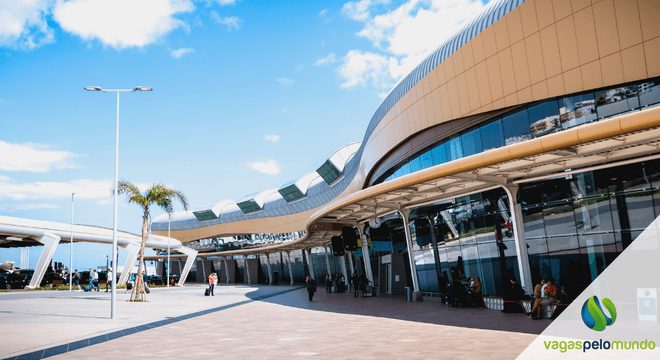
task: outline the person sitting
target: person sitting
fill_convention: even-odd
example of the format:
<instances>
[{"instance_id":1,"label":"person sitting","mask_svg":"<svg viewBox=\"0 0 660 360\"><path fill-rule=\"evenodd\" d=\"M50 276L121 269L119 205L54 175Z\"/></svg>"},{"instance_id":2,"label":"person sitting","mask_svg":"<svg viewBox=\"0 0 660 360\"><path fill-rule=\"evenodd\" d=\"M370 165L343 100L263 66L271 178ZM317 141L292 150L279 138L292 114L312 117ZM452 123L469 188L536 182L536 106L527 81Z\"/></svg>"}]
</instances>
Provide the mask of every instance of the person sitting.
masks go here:
<instances>
[{"instance_id":1,"label":"person sitting","mask_svg":"<svg viewBox=\"0 0 660 360\"><path fill-rule=\"evenodd\" d=\"M547 306L553 304L557 301L557 290L552 279L546 279L546 285L544 293L544 298L536 309L536 313L532 315L532 319L541 319L541 312L542 306Z\"/></svg>"},{"instance_id":2,"label":"person sitting","mask_svg":"<svg viewBox=\"0 0 660 360\"><path fill-rule=\"evenodd\" d=\"M515 313L524 312L524 308L520 302L524 296L524 291L514 277L506 279L503 285L504 290L503 299L504 303L504 307L502 311L506 313Z\"/></svg>"},{"instance_id":3,"label":"person sitting","mask_svg":"<svg viewBox=\"0 0 660 360\"><path fill-rule=\"evenodd\" d=\"M539 307L543 299L543 288L546 283L545 279L541 278L540 282L535 285L533 295L533 304L531 310L527 315L530 315L536 312L537 307Z\"/></svg>"}]
</instances>

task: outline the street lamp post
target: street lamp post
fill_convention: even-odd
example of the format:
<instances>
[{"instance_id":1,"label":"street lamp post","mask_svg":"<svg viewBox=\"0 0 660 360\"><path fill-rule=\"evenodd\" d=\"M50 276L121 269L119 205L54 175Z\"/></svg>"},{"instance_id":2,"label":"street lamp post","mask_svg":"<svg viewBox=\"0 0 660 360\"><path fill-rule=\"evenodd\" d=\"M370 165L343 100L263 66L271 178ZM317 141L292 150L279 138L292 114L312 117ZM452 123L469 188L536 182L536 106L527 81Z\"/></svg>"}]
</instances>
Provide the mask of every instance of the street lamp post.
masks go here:
<instances>
[{"instance_id":1,"label":"street lamp post","mask_svg":"<svg viewBox=\"0 0 660 360\"><path fill-rule=\"evenodd\" d=\"M171 217L171 213L168 213L168 248L167 267L167 286L169 289L170 285L170 237L170 229Z\"/></svg>"},{"instance_id":2,"label":"street lamp post","mask_svg":"<svg viewBox=\"0 0 660 360\"><path fill-rule=\"evenodd\" d=\"M115 92L117 93L117 104L116 127L116 141L115 166L114 189L114 205L113 228L113 238L112 253L113 263L112 265L114 269L113 273L113 277L116 277L117 265L116 261L117 257L117 215L118 193L118 157L119 135L119 96L120 92L152 91L152 87L138 86L131 89L104 89L98 86L92 86L83 88L88 91ZM111 286L111 319L115 319L116 309L116 283L115 279L112 279Z\"/></svg>"},{"instance_id":3,"label":"street lamp post","mask_svg":"<svg viewBox=\"0 0 660 360\"><path fill-rule=\"evenodd\" d=\"M73 291L72 286L72 275L71 271L73 268L73 222L74 200L74 194L76 193L72 193L72 197L71 216L71 226L70 247L70 260L69 279L69 283L70 291Z\"/></svg>"}]
</instances>

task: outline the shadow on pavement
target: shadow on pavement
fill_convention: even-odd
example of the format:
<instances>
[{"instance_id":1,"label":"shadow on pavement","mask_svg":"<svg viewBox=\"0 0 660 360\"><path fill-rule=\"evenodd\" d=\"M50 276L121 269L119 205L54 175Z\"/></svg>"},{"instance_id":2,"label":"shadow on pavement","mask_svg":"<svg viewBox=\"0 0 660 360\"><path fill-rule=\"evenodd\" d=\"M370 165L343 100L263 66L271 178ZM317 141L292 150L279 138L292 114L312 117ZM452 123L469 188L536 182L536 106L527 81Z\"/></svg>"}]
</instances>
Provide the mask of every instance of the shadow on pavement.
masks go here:
<instances>
[{"instance_id":1,"label":"shadow on pavement","mask_svg":"<svg viewBox=\"0 0 660 360\"><path fill-rule=\"evenodd\" d=\"M373 297L353 297L352 293L326 293L324 288L319 287L311 303L308 299L308 292L304 289L284 293L264 299L259 299L259 290L246 294L249 298L275 304L317 311L387 318L431 324L488 330L494 330L532 334L540 334L552 321L547 319L535 320L524 314L505 314L500 311L481 308L452 308L435 299L419 302L406 302L404 296L397 296L381 295Z\"/></svg>"}]
</instances>

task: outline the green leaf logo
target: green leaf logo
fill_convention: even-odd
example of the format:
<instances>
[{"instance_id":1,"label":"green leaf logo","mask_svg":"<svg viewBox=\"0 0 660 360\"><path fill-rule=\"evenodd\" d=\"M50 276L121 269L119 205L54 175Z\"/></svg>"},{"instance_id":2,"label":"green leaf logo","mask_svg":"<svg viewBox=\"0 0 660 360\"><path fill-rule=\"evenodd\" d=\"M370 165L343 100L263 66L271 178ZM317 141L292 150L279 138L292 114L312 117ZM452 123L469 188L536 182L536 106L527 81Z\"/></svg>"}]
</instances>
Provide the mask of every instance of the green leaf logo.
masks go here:
<instances>
[{"instance_id":1,"label":"green leaf logo","mask_svg":"<svg viewBox=\"0 0 660 360\"><path fill-rule=\"evenodd\" d=\"M586 326L596 331L603 331L608 326L612 325L616 320L617 314L616 309L612 301L605 297L602 302L611 317L608 317L604 312L597 296L592 296L584 302L581 313L582 318Z\"/></svg>"}]
</instances>

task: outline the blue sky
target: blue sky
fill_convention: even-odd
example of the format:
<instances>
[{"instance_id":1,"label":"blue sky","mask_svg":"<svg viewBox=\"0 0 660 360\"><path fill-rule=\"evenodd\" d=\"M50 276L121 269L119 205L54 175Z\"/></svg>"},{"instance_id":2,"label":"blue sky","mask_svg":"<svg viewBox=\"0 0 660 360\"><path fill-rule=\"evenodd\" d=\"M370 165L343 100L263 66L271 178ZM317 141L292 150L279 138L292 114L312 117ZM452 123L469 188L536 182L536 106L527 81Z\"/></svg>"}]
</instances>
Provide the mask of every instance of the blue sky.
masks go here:
<instances>
[{"instance_id":1,"label":"blue sky","mask_svg":"<svg viewBox=\"0 0 660 360\"><path fill-rule=\"evenodd\" d=\"M19 2L0 0L0 211L1 215L69 223L71 219L71 193L76 191L74 223L112 227L111 185L114 174L116 94L83 91L84 86L99 86L110 89L149 86L155 90L120 95L119 178L140 184L162 182L186 193L192 208L226 199L238 200L246 195L284 184L318 168L337 148L362 139L370 118L389 89L484 5L480 0L426 0L394 1L378 0L309 2L301 1L169 0L117 1L85 0L28 0ZM104 264L108 245L76 244L74 267L86 268ZM121 198L117 227L135 233L141 232L141 211ZM0 262L21 260L19 249L0 249ZM68 263L68 245L60 245L53 259ZM40 251L32 250L29 265L35 265ZM161 209L152 209L152 218L162 213Z\"/></svg>"}]
</instances>

